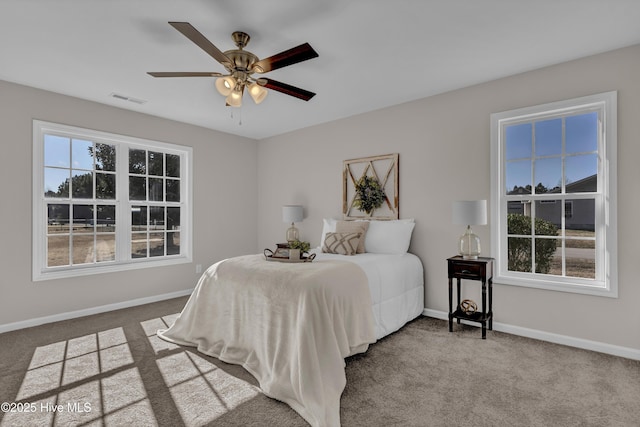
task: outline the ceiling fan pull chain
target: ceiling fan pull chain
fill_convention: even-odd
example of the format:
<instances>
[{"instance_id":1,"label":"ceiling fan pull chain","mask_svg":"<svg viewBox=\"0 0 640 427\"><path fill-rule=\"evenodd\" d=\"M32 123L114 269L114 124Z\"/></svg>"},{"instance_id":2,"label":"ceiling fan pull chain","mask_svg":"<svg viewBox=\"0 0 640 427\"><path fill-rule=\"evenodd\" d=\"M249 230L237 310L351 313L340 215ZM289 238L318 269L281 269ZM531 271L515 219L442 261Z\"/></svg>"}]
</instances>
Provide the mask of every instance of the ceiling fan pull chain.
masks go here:
<instances>
[{"instance_id":1,"label":"ceiling fan pull chain","mask_svg":"<svg viewBox=\"0 0 640 427\"><path fill-rule=\"evenodd\" d=\"M242 107L240 107L239 110L239 121L238 125L241 126L242 124Z\"/></svg>"}]
</instances>

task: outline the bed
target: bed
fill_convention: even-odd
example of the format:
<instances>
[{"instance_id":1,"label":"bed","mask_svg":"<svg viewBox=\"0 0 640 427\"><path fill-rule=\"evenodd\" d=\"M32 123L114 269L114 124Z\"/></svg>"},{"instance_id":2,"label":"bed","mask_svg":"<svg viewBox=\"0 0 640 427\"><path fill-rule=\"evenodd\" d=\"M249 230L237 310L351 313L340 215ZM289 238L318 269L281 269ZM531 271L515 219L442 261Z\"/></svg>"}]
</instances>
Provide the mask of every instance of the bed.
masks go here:
<instances>
[{"instance_id":1,"label":"bed","mask_svg":"<svg viewBox=\"0 0 640 427\"><path fill-rule=\"evenodd\" d=\"M361 253L350 255L323 252L321 247L314 249L315 259L309 263L283 263L267 261L263 255L249 255L227 259L214 264L205 271L180 315L169 329L157 332L160 337L177 344L195 347L201 352L226 362L241 365L257 379L265 395L287 403L312 426L340 426L340 397L346 384L344 358L366 351L371 344L400 328L423 312L423 267L418 257L407 252L402 244L398 253L375 253L376 225L371 231L370 253L362 244ZM325 219L321 243L337 233ZM389 252L389 240L384 238L384 251ZM386 221L385 230L393 224ZM412 223L403 227L414 229Z\"/></svg>"}]
</instances>

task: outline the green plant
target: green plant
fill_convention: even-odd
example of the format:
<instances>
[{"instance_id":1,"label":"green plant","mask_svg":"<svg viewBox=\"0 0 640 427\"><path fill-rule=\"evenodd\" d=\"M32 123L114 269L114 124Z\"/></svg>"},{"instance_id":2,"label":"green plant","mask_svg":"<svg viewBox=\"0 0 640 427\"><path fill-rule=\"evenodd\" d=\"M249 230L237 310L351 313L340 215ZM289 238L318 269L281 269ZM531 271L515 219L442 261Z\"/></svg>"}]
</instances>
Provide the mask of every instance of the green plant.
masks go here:
<instances>
[{"instance_id":1,"label":"green plant","mask_svg":"<svg viewBox=\"0 0 640 427\"><path fill-rule=\"evenodd\" d=\"M531 272L531 238L527 237L508 237L508 271ZM557 244L557 239L545 239L539 238L535 240L535 272L545 274L549 272ZM531 217L520 214L508 214L507 218L508 234L525 235L531 235ZM538 218L534 220L535 235L556 236L559 229L552 222Z\"/></svg>"},{"instance_id":2,"label":"green plant","mask_svg":"<svg viewBox=\"0 0 640 427\"><path fill-rule=\"evenodd\" d=\"M289 242L289 248L292 249L300 249L300 252L303 253L308 252L310 249L310 243L306 241L294 240L296 241Z\"/></svg>"},{"instance_id":3,"label":"green plant","mask_svg":"<svg viewBox=\"0 0 640 427\"><path fill-rule=\"evenodd\" d=\"M355 184L355 189L356 195L354 205L359 209L369 214L375 209L380 207L384 203L386 196L378 181L375 177L371 177L364 175Z\"/></svg>"}]
</instances>

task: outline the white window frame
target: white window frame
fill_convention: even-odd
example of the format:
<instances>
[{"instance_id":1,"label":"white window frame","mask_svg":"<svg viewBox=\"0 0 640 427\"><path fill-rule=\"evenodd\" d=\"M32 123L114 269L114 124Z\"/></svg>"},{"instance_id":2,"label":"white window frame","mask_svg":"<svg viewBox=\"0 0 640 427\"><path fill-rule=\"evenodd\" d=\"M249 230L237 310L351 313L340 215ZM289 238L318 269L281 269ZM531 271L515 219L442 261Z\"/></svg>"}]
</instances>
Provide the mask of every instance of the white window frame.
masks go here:
<instances>
[{"instance_id":1,"label":"white window frame","mask_svg":"<svg viewBox=\"0 0 640 427\"><path fill-rule=\"evenodd\" d=\"M82 276L137 269L173 265L192 262L192 172L193 156L191 147L149 140L38 120L33 120L33 170L32 281L38 281ZM116 146L116 163L121 166L116 169L116 257L114 261L69 266L47 267L47 200L44 196L45 191L44 174L44 134L53 134L78 139L84 139ZM181 159L180 166L180 254L145 258L131 258L131 205L150 204L145 201L129 201L127 152L129 148L152 150L179 155Z\"/></svg>"},{"instance_id":2,"label":"white window frame","mask_svg":"<svg viewBox=\"0 0 640 427\"><path fill-rule=\"evenodd\" d=\"M617 265L617 183L616 174L617 144L617 91L603 93L491 114L490 138L491 142L491 215L492 219L491 238L492 255L495 259L494 283L617 298L618 294ZM507 248L507 205L505 192L506 184L503 129L505 125L586 110L598 111L600 119L598 150L598 192L601 196L596 203L596 279L586 279L571 277L561 277L543 274L508 271ZM571 193L571 199L580 198L580 194Z\"/></svg>"}]
</instances>

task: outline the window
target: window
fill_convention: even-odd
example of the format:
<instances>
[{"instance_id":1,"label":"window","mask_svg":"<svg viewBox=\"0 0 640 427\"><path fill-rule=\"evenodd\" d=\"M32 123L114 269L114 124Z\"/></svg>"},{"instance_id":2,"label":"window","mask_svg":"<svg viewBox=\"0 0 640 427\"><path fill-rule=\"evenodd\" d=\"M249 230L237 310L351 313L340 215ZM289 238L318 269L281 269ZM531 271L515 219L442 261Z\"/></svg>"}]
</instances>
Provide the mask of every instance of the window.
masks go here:
<instances>
[{"instance_id":1,"label":"window","mask_svg":"<svg viewBox=\"0 0 640 427\"><path fill-rule=\"evenodd\" d=\"M191 148L34 120L34 151L33 279L40 280L187 262L191 262L191 204L190 199L191 175Z\"/></svg>"},{"instance_id":2,"label":"window","mask_svg":"<svg viewBox=\"0 0 640 427\"><path fill-rule=\"evenodd\" d=\"M504 112L491 115L492 183L492 249L496 262L495 281L499 283L563 291L617 297L616 264L616 91L581 98Z\"/></svg>"}]
</instances>

